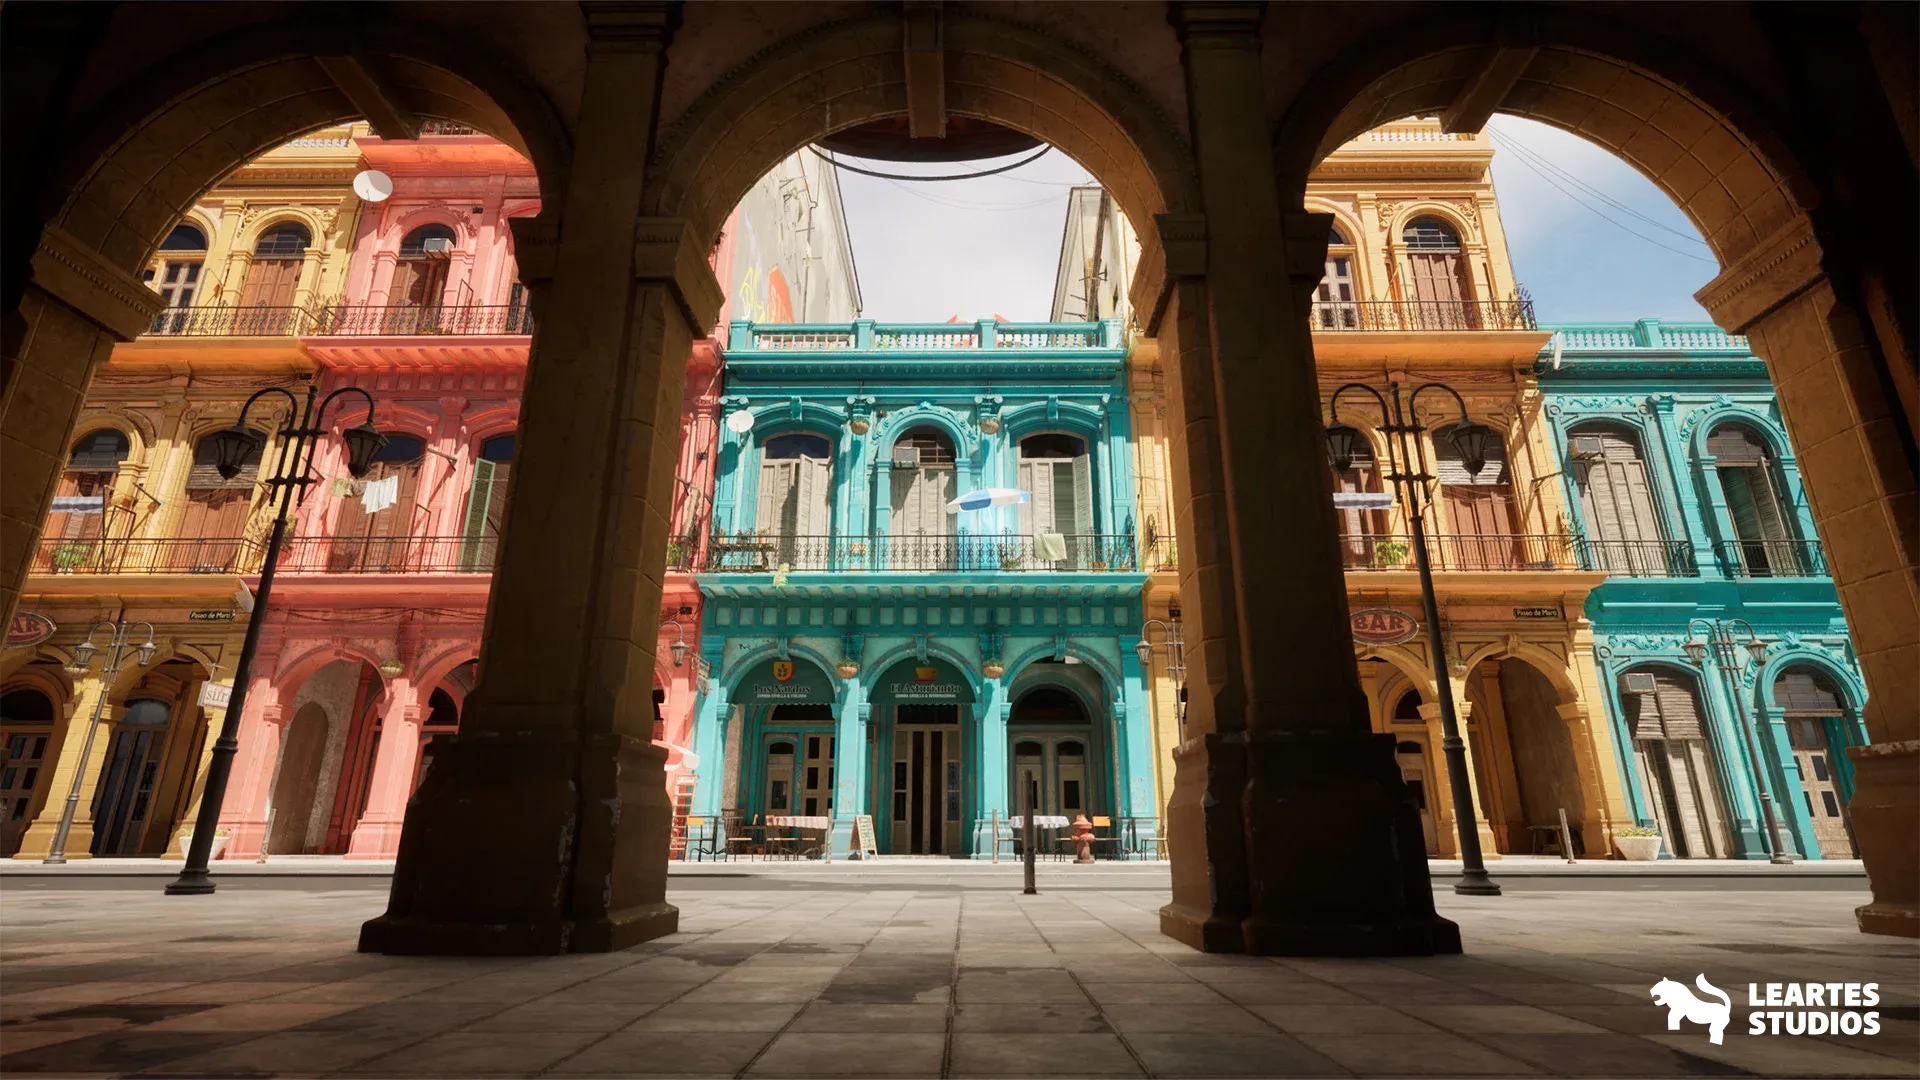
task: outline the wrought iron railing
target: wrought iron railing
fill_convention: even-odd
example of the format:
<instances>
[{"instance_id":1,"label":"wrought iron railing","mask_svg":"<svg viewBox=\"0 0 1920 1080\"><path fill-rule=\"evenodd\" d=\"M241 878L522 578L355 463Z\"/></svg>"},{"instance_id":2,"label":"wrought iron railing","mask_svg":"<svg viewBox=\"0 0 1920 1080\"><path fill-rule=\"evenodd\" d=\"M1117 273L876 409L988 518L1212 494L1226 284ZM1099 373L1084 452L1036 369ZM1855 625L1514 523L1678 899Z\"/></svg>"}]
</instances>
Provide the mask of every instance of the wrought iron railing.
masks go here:
<instances>
[{"instance_id":1,"label":"wrought iron railing","mask_svg":"<svg viewBox=\"0 0 1920 1080\"><path fill-rule=\"evenodd\" d=\"M1119 349L1124 345L1117 322L1029 323L1003 323L991 320L962 323L913 324L880 323L862 320L849 324L759 324L736 320L729 329L729 354L809 352L918 352L951 353L1009 350L1078 350Z\"/></svg>"},{"instance_id":2,"label":"wrought iron railing","mask_svg":"<svg viewBox=\"0 0 1920 1080\"><path fill-rule=\"evenodd\" d=\"M1580 539L1562 534L1434 534L1426 537L1431 568L1439 571L1582 570ZM1343 568L1356 571L1408 571L1416 568L1412 536L1405 534L1342 534L1339 539Z\"/></svg>"},{"instance_id":3,"label":"wrought iron railing","mask_svg":"<svg viewBox=\"0 0 1920 1080\"><path fill-rule=\"evenodd\" d=\"M1499 301L1324 301L1313 304L1309 327L1315 332L1369 331L1489 331L1532 330L1537 329L1532 300Z\"/></svg>"},{"instance_id":4,"label":"wrought iron railing","mask_svg":"<svg viewBox=\"0 0 1920 1080\"><path fill-rule=\"evenodd\" d=\"M533 325L530 309L524 305L453 305L443 306L331 304L316 311L312 333L317 336L416 336L433 335L488 336L532 334Z\"/></svg>"},{"instance_id":5,"label":"wrought iron railing","mask_svg":"<svg viewBox=\"0 0 1920 1080\"><path fill-rule=\"evenodd\" d=\"M1178 569L1178 556L1176 538L1172 536L1158 536L1143 544L1143 568L1150 571L1173 570Z\"/></svg>"},{"instance_id":6,"label":"wrought iron railing","mask_svg":"<svg viewBox=\"0 0 1920 1080\"><path fill-rule=\"evenodd\" d=\"M1583 566L1588 569L1604 571L1620 576L1639 577L1685 577L1698 575L1692 542L1682 540L1601 540L1585 539L1580 542Z\"/></svg>"},{"instance_id":7,"label":"wrought iron railing","mask_svg":"<svg viewBox=\"0 0 1920 1080\"><path fill-rule=\"evenodd\" d=\"M150 336L173 337L291 337L306 333L312 322L312 315L306 308L291 306L216 306L166 308L155 316L146 334Z\"/></svg>"},{"instance_id":8,"label":"wrought iron railing","mask_svg":"<svg viewBox=\"0 0 1920 1080\"><path fill-rule=\"evenodd\" d=\"M703 552L689 562L691 568L709 573L982 571L991 572L1129 571L1138 569L1136 538L1129 534L951 535L754 535L712 536Z\"/></svg>"},{"instance_id":9,"label":"wrought iron railing","mask_svg":"<svg viewBox=\"0 0 1920 1080\"><path fill-rule=\"evenodd\" d=\"M486 536L415 537L411 536L319 537L292 537L283 542L278 571L298 574L335 573L410 574L491 573L497 556L498 538Z\"/></svg>"},{"instance_id":10,"label":"wrought iron railing","mask_svg":"<svg viewBox=\"0 0 1920 1080\"><path fill-rule=\"evenodd\" d=\"M241 538L147 539L106 539L96 538L44 538L39 541L29 572L44 574L219 574L249 572L258 561L257 548L249 541Z\"/></svg>"},{"instance_id":11,"label":"wrought iron railing","mask_svg":"<svg viewBox=\"0 0 1920 1080\"><path fill-rule=\"evenodd\" d=\"M1821 544L1818 540L1737 540L1720 542L1717 550L1727 576L1739 578L1770 577L1823 577L1829 574Z\"/></svg>"}]
</instances>

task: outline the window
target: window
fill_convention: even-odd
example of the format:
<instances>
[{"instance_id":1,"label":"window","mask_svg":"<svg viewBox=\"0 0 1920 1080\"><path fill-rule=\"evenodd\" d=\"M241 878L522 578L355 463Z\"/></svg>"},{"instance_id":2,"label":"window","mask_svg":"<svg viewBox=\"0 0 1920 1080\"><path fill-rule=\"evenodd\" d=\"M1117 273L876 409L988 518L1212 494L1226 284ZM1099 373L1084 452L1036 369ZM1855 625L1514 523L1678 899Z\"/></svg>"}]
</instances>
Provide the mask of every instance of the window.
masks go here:
<instances>
[{"instance_id":1,"label":"window","mask_svg":"<svg viewBox=\"0 0 1920 1080\"><path fill-rule=\"evenodd\" d=\"M258 237L242 289L239 304L244 307L285 308L293 304L311 237L305 227L297 223L287 222L270 227ZM252 332L261 332L257 326Z\"/></svg>"},{"instance_id":2,"label":"window","mask_svg":"<svg viewBox=\"0 0 1920 1080\"><path fill-rule=\"evenodd\" d=\"M1825 675L1812 668L1795 668L1780 675L1773 684L1776 704L1791 715L1806 716L1844 716L1845 712L1839 695Z\"/></svg>"},{"instance_id":3,"label":"window","mask_svg":"<svg viewBox=\"0 0 1920 1080\"><path fill-rule=\"evenodd\" d=\"M129 441L124 433L111 429L102 429L86 435L74 445L54 499L42 536L51 539L80 540L103 536L114 481L120 464L129 455ZM55 553L56 561L82 559L90 549L63 550Z\"/></svg>"},{"instance_id":4,"label":"window","mask_svg":"<svg viewBox=\"0 0 1920 1080\"><path fill-rule=\"evenodd\" d=\"M1656 666L1622 673L1619 689L1634 758L1663 842L1676 858L1724 858L1730 853L1730 839L1709 749L1707 730L1693 674Z\"/></svg>"},{"instance_id":5,"label":"window","mask_svg":"<svg viewBox=\"0 0 1920 1080\"><path fill-rule=\"evenodd\" d=\"M251 446L232 480L222 478L217 467L218 458L211 434L196 443L193 463L186 482L186 504L178 535L183 544L173 557L178 560L172 572L220 572L231 566L245 532L261 461L261 445Z\"/></svg>"},{"instance_id":6,"label":"window","mask_svg":"<svg viewBox=\"0 0 1920 1080\"><path fill-rule=\"evenodd\" d=\"M504 514L510 464L515 447L515 435L509 434L490 438L481 443L463 519L461 568L476 572L491 572L504 524Z\"/></svg>"},{"instance_id":7,"label":"window","mask_svg":"<svg viewBox=\"0 0 1920 1080\"><path fill-rule=\"evenodd\" d=\"M1441 537L1440 558L1443 564L1471 570L1522 566L1523 554L1512 534L1518 533L1511 481L1502 443L1495 439L1487 449L1486 463L1477 475L1469 473L1450 437L1452 426L1432 431L1436 473L1451 535Z\"/></svg>"},{"instance_id":8,"label":"window","mask_svg":"<svg viewBox=\"0 0 1920 1080\"><path fill-rule=\"evenodd\" d=\"M421 258L437 254L444 255L450 252L457 238L452 228L446 225L434 223L415 228L403 240L398 253L401 258Z\"/></svg>"},{"instance_id":9,"label":"window","mask_svg":"<svg viewBox=\"0 0 1920 1080\"><path fill-rule=\"evenodd\" d=\"M1092 538L1098 532L1091 482L1091 460L1085 440L1069 434L1051 433L1028 436L1019 442L1018 489L1030 492L1030 501L1018 505L1019 533L1032 539L1032 560L1059 569L1081 569L1100 555ZM1060 536L1060 541L1040 539L1047 536Z\"/></svg>"},{"instance_id":10,"label":"window","mask_svg":"<svg viewBox=\"0 0 1920 1080\"><path fill-rule=\"evenodd\" d=\"M1347 566L1388 566L1404 559L1388 532L1386 509L1340 506L1339 494L1381 493L1381 479L1369 438L1356 440L1354 452L1347 471L1332 474L1331 487L1336 496L1336 515L1342 547L1343 564Z\"/></svg>"},{"instance_id":11,"label":"window","mask_svg":"<svg viewBox=\"0 0 1920 1080\"><path fill-rule=\"evenodd\" d=\"M151 280L169 309L156 318L156 331L165 332L165 324L184 322L183 310L193 305L207 247L206 237L197 227L184 223L177 226L161 245L155 275ZM177 326L171 332L180 332Z\"/></svg>"},{"instance_id":12,"label":"window","mask_svg":"<svg viewBox=\"0 0 1920 1080\"><path fill-rule=\"evenodd\" d=\"M450 255L456 244L456 235L452 227L434 222L412 230L402 241L387 294L389 310L385 319L385 331L394 334L434 333L438 328L441 308L449 279Z\"/></svg>"},{"instance_id":13,"label":"window","mask_svg":"<svg viewBox=\"0 0 1920 1080\"><path fill-rule=\"evenodd\" d=\"M1408 272L1402 298L1407 301L1405 330L1467 330L1480 328L1477 313L1468 302L1470 295L1465 257L1458 234L1451 226L1435 217L1421 217L1408 224L1402 235Z\"/></svg>"},{"instance_id":14,"label":"window","mask_svg":"<svg viewBox=\"0 0 1920 1080\"><path fill-rule=\"evenodd\" d=\"M1651 487L1635 434L1627 428L1609 425L1582 427L1570 435L1568 460L1578 493L1596 568L1638 576L1664 576L1687 573L1688 567L1669 564L1651 492Z\"/></svg>"},{"instance_id":15,"label":"window","mask_svg":"<svg viewBox=\"0 0 1920 1080\"><path fill-rule=\"evenodd\" d=\"M890 566L904 570L957 569L957 553L949 539L956 517L946 511L946 503L955 497L955 449L951 440L936 428L919 428L908 431L894 445L891 460Z\"/></svg>"},{"instance_id":16,"label":"window","mask_svg":"<svg viewBox=\"0 0 1920 1080\"><path fill-rule=\"evenodd\" d=\"M1706 452L1714 458L1714 469L1723 489L1734 535L1727 550L1734 572L1747 576L1806 576L1812 572L1811 561L1798 545L1788 520L1788 508L1776 479L1771 451L1763 439L1745 424L1725 423L1710 432Z\"/></svg>"},{"instance_id":17,"label":"window","mask_svg":"<svg viewBox=\"0 0 1920 1080\"><path fill-rule=\"evenodd\" d=\"M328 570L335 572L396 572L423 568L410 561L411 546L407 539L414 533L418 485L425 452L424 441L411 435L388 432L388 442L373 456L371 466L356 492L342 498L329 549ZM368 512L364 493L367 487L392 480L391 497L383 508Z\"/></svg>"},{"instance_id":18,"label":"window","mask_svg":"<svg viewBox=\"0 0 1920 1080\"><path fill-rule=\"evenodd\" d=\"M1351 330L1359 328L1359 311L1354 282L1355 252L1346 238L1336 226L1330 233L1324 276L1318 287L1313 308L1313 328L1323 330Z\"/></svg>"},{"instance_id":19,"label":"window","mask_svg":"<svg viewBox=\"0 0 1920 1080\"><path fill-rule=\"evenodd\" d=\"M1424 720L1420 712L1421 695L1418 691L1410 690L1400 696L1394 707L1392 717L1395 722L1419 723ZM1409 745L1413 747L1412 752L1419 752L1419 745L1402 743L1403 748Z\"/></svg>"},{"instance_id":20,"label":"window","mask_svg":"<svg viewBox=\"0 0 1920 1080\"><path fill-rule=\"evenodd\" d=\"M277 225L263 232L256 241L254 253L256 259L302 258L310 245L310 235L304 226L289 222Z\"/></svg>"},{"instance_id":21,"label":"window","mask_svg":"<svg viewBox=\"0 0 1920 1080\"><path fill-rule=\"evenodd\" d=\"M757 526L779 537L778 561L793 568L826 569L827 537L831 530L832 445L826 438L809 432L775 436L763 443L757 502Z\"/></svg>"}]
</instances>

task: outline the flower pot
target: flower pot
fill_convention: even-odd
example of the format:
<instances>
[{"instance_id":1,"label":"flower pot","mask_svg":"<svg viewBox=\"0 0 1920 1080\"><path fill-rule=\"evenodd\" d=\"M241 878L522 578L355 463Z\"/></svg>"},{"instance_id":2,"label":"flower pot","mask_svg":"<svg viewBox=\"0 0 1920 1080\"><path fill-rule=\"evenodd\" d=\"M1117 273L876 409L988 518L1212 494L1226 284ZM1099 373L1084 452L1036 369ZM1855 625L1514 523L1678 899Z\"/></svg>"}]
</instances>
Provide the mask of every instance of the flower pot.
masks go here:
<instances>
[{"instance_id":1,"label":"flower pot","mask_svg":"<svg viewBox=\"0 0 1920 1080\"><path fill-rule=\"evenodd\" d=\"M210 849L209 862L218 860L230 842L230 836L217 832ZM193 840L193 829L187 829L180 834L180 844L183 855L191 847Z\"/></svg>"},{"instance_id":2,"label":"flower pot","mask_svg":"<svg viewBox=\"0 0 1920 1080\"><path fill-rule=\"evenodd\" d=\"M1614 845L1625 860L1632 861L1652 861L1658 859L1661 848L1662 838L1658 836L1614 836Z\"/></svg>"}]
</instances>

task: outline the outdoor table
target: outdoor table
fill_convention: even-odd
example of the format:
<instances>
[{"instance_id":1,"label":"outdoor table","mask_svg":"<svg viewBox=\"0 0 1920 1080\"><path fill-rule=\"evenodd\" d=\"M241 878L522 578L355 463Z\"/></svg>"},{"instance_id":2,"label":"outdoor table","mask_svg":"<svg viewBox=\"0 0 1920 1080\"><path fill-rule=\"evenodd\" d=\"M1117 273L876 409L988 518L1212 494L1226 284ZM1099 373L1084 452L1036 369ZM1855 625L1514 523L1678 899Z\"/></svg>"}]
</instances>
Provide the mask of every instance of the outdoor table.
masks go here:
<instances>
[{"instance_id":1,"label":"outdoor table","mask_svg":"<svg viewBox=\"0 0 1920 1080\"><path fill-rule=\"evenodd\" d=\"M1056 832L1070 827L1070 819L1063 815L1035 814L1034 819L1036 833L1045 832ZM1015 815L1008 819L1016 837L1019 837L1024 826L1024 815ZM1058 837L1038 841L1039 851L1046 851L1057 847ZM1060 855L1056 850L1052 855L1057 859Z\"/></svg>"},{"instance_id":2,"label":"outdoor table","mask_svg":"<svg viewBox=\"0 0 1920 1080\"><path fill-rule=\"evenodd\" d=\"M823 815L770 815L765 818L766 824L771 827L792 828L798 830L818 831L822 834L820 849L824 857L830 844L831 830L831 818ZM768 842L791 842L798 846L798 837L784 837L776 838L769 836Z\"/></svg>"}]
</instances>

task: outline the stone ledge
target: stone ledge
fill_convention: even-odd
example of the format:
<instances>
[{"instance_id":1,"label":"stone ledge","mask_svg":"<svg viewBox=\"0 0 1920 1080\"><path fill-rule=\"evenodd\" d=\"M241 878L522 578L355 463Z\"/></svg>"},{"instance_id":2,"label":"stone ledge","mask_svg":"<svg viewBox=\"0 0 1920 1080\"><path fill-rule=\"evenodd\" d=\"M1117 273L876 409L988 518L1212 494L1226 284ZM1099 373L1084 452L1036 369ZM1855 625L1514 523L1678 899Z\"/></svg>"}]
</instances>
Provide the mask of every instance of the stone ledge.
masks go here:
<instances>
[{"instance_id":1,"label":"stone ledge","mask_svg":"<svg viewBox=\"0 0 1920 1080\"><path fill-rule=\"evenodd\" d=\"M164 299L98 252L59 227L49 223L42 234L33 259L33 284L123 341L129 341L146 332L165 305Z\"/></svg>"}]
</instances>

